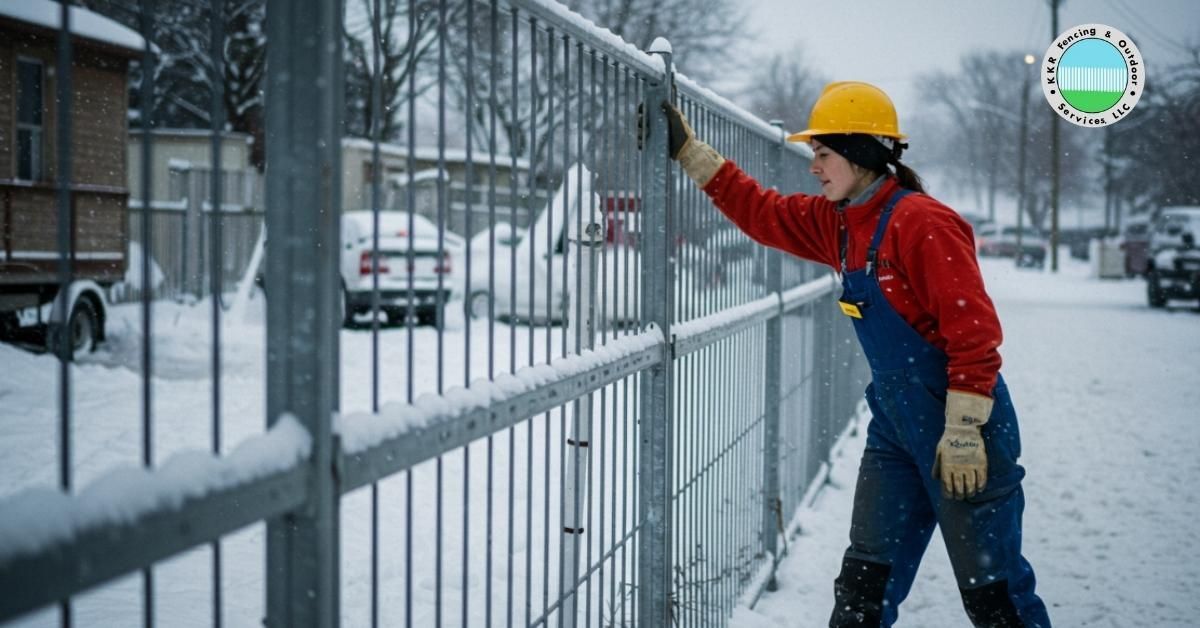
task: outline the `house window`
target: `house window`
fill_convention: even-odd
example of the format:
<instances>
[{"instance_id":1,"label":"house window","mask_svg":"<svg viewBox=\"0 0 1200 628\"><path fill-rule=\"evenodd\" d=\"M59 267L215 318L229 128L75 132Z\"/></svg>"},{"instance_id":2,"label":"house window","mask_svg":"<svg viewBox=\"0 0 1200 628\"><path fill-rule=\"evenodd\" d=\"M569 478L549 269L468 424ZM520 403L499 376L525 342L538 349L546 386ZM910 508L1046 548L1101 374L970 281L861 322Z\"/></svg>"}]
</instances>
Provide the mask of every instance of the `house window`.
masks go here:
<instances>
[{"instance_id":1,"label":"house window","mask_svg":"<svg viewBox=\"0 0 1200 628\"><path fill-rule=\"evenodd\" d=\"M17 148L17 179L34 181L43 179L43 141L44 95L43 66L40 61L28 59L18 59L18 75Z\"/></svg>"}]
</instances>

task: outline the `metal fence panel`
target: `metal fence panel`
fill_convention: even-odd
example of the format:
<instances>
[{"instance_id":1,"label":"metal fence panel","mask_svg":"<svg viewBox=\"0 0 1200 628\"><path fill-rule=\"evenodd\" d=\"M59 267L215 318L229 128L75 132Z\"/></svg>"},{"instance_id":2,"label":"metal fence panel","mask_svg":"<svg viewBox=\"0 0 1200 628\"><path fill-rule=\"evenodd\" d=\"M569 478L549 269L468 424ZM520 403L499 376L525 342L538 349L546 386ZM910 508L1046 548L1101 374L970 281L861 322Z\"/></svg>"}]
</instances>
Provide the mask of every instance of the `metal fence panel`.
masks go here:
<instances>
[{"instance_id":1,"label":"metal fence panel","mask_svg":"<svg viewBox=\"0 0 1200 628\"><path fill-rule=\"evenodd\" d=\"M72 596L139 569L143 624L154 625L164 607L164 560L203 545L211 587L180 599L208 597L214 626L228 618L232 570L247 566L245 555L222 551L230 533L254 525L266 625L718 625L769 584L784 553L791 516L822 480L833 441L856 408L864 372L847 324L832 314L836 285L825 270L755 245L727 221L667 156L662 100L676 102L702 137L760 181L785 193L808 190L806 150L782 143L782 132L672 71L669 51L647 56L557 6L534 0L372 0L344 7L336 0L268 1L266 17L266 214L211 210L252 185L220 178L224 111L221 88L211 90L209 165L171 174L183 204L131 203L126 233L141 244L140 283L112 293L113 301L141 302L140 335L142 465L147 486L170 486L177 458L157 468L156 434L179 425L154 411L182 389L155 379L182 358L150 322L164 310L184 318L194 297L204 305L208 350L196 358L209 387L178 419L204 424L181 429L210 441L205 466L225 484L143 506L129 521L90 517L72 479L73 396L66 352L60 359L59 507L78 524L31 549L0 545L0 587L17 593L0 599L0 620L60 601L60 621L70 623ZM231 320L223 305L263 252L266 310L259 329ZM372 153L342 172L343 131L359 115ZM217 1L207 7L209 45L220 51L231 18ZM341 207L343 181L370 187L368 209ZM141 63L153 66L152 4L134 10L146 40ZM153 133L143 133L141 198L150 198ZM259 366L246 367L238 347L265 331ZM0 527L16 524L5 516L31 496L0 496ZM274 458L273 466L239 476L240 465ZM642 103L649 134L638 138L635 119ZM242 398L265 411L228 413ZM452 127L468 137L462 150L449 145ZM146 72L141 89L154 92L153 72Z\"/></svg>"}]
</instances>

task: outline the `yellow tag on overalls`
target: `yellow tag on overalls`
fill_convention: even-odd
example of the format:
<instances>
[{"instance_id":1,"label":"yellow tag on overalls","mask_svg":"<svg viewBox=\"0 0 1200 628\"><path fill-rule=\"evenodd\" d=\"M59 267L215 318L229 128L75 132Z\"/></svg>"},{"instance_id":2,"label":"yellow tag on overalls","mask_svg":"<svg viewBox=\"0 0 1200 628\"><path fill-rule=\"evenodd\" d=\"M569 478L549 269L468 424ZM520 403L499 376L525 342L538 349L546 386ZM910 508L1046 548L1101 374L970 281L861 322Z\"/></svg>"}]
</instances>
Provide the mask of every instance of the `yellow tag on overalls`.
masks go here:
<instances>
[{"instance_id":1,"label":"yellow tag on overalls","mask_svg":"<svg viewBox=\"0 0 1200 628\"><path fill-rule=\"evenodd\" d=\"M863 317L859 308L854 304L839 300L838 303L843 313L848 316L855 318L862 319Z\"/></svg>"}]
</instances>

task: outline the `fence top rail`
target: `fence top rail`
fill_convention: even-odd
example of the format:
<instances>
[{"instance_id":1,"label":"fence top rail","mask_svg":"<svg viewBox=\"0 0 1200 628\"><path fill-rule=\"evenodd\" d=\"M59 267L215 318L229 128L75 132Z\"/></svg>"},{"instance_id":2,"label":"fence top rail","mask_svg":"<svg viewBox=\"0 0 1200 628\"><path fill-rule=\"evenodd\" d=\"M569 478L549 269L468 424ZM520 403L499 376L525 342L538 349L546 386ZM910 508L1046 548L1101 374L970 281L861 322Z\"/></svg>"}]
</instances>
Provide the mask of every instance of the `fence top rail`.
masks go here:
<instances>
[{"instance_id":1,"label":"fence top rail","mask_svg":"<svg viewBox=\"0 0 1200 628\"><path fill-rule=\"evenodd\" d=\"M311 435L292 418L284 416L267 432L246 440L227 456L216 458L207 453L187 451L175 455L156 468L119 467L98 478L77 494L68 494L53 488L31 488L0 500L0 572L14 559L32 555L68 541L83 532L138 520L151 513L166 509L177 509L184 500L239 486L289 469L308 456L312 447Z\"/></svg>"},{"instance_id":2,"label":"fence top rail","mask_svg":"<svg viewBox=\"0 0 1200 628\"><path fill-rule=\"evenodd\" d=\"M644 52L611 31L597 25L553 0L508 0L511 5L539 19L555 24L558 29L580 42L596 50L609 55L613 60L624 63L643 74L652 81L665 81L666 69L661 58ZM690 98L744 125L750 130L768 140L775 141L782 139L782 131L727 99L680 73L674 72L674 79L678 88ZM806 144L785 143L785 149L807 158L813 157L811 150Z\"/></svg>"},{"instance_id":3,"label":"fence top rail","mask_svg":"<svg viewBox=\"0 0 1200 628\"><path fill-rule=\"evenodd\" d=\"M784 139L784 130L773 126L745 109L681 73L675 72L674 78L678 90L688 98L716 112L744 125L749 130L769 141L780 141ZM784 142L784 149L806 158L813 157L811 149L806 143Z\"/></svg>"},{"instance_id":4,"label":"fence top rail","mask_svg":"<svg viewBox=\"0 0 1200 628\"><path fill-rule=\"evenodd\" d=\"M506 0L510 5L540 20L554 25L556 29L580 43L609 56L610 60L626 64L652 81L665 81L666 69L661 58L647 54L608 29L601 27L579 14L572 11L555 0Z\"/></svg>"},{"instance_id":5,"label":"fence top rail","mask_svg":"<svg viewBox=\"0 0 1200 628\"><path fill-rule=\"evenodd\" d=\"M829 272L818 278L784 291L780 296L782 303L782 311L786 313L811 302L834 290L839 284L834 274Z\"/></svg>"}]
</instances>

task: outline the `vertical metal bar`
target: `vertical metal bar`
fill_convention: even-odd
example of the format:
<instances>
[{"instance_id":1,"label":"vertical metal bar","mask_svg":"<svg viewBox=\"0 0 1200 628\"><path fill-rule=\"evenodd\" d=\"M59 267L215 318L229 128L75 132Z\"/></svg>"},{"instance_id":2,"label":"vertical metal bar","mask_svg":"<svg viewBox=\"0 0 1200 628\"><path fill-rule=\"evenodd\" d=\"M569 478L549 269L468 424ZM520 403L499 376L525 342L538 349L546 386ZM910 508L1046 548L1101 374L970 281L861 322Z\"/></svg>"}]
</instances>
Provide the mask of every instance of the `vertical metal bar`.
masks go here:
<instances>
[{"instance_id":1,"label":"vertical metal bar","mask_svg":"<svg viewBox=\"0 0 1200 628\"><path fill-rule=\"evenodd\" d=\"M570 207L570 187L568 182L570 163L570 102L572 97L570 91L570 52L569 39L563 34L562 39L563 62L561 91L562 121L562 179L560 185L562 192L564 209ZM547 284L548 288L553 284L554 269L553 254L557 249L558 237L566 232L567 220L564 212L563 224L555 227L553 220L555 216L552 212L547 244L548 248ZM560 339L560 352L563 357L567 356L569 330L566 326L568 321L569 297L556 304L548 300L548 320L551 316L557 304L564 327ZM570 286L567 273L566 257L565 254L561 272L563 294L570 294ZM551 362L553 358L548 334L547 362ZM563 405L560 409L560 419L567 408ZM551 76L548 82L553 85L555 77ZM555 131L551 128L551 138Z\"/></svg>"},{"instance_id":2,"label":"vertical metal bar","mask_svg":"<svg viewBox=\"0 0 1200 628\"><path fill-rule=\"evenodd\" d=\"M445 120L446 98L446 40L447 36L446 17L446 0L439 0L438 7L437 47L438 51L437 95L438 108L437 121L438 136L437 155L437 256L440 264L444 253L444 239L446 200ZM444 466L442 456L436 457L435 504L435 625L443 625L442 617L443 553L443 488ZM437 280L437 310L438 324L436 348L437 363L436 392L440 395L443 391L444 362L443 357L444 342L441 323L443 274L439 272Z\"/></svg>"},{"instance_id":3,"label":"vertical metal bar","mask_svg":"<svg viewBox=\"0 0 1200 628\"><path fill-rule=\"evenodd\" d=\"M643 529L639 541L638 623L647 626L668 625L671 620L672 515L670 507L671 489L671 438L673 358L669 354L666 360L642 374L641 404L643 427L639 443L641 452L639 507L642 515ZM642 306L643 322L653 324L669 339L674 268L670 259L673 209L667 192L672 180L667 153L666 116L656 104L671 98L671 53L658 51L667 73L659 82L648 84L643 102L649 128L643 155L643 176L645 184L643 275L644 295Z\"/></svg>"},{"instance_id":4,"label":"vertical metal bar","mask_svg":"<svg viewBox=\"0 0 1200 628\"><path fill-rule=\"evenodd\" d=\"M372 75L370 112L372 157L371 178L372 240L371 249L372 288L371 295L371 411L378 414L380 402L379 396L380 272L380 252L379 248L382 181L386 172L386 166L383 162L380 149L383 108L382 100L381 25L382 17L380 0L373 0L370 19L372 38ZM379 483L372 482L370 494L370 625L375 628L379 625ZM346 300L346 295L339 291L338 297L343 299L344 317L339 326L354 316ZM413 208L409 206L407 211L412 212Z\"/></svg>"},{"instance_id":5,"label":"vertical metal bar","mask_svg":"<svg viewBox=\"0 0 1200 628\"><path fill-rule=\"evenodd\" d=\"M488 231L489 235L487 264L488 280L487 345L488 349L487 376L489 381L494 380L495 342L495 235L496 213L496 137L497 81L499 53L498 42L498 28L499 14L497 0L491 0L489 4L488 26L489 30L488 102L489 106L488 145ZM487 605L485 615L485 627L490 628L492 624L491 603L492 544L493 486L493 441L489 436L488 449L488 493L487 516L488 526L487 541L488 565L486 570L487 586ZM506 577L508 611L507 616L511 622L511 567L512 529L513 491L515 425L508 429L509 442L508 491L508 528L509 552ZM471 290L464 290L464 297L470 304ZM471 317L467 317L467 325L471 324ZM511 172L510 177L515 176L515 172Z\"/></svg>"},{"instance_id":6,"label":"vertical metal bar","mask_svg":"<svg viewBox=\"0 0 1200 628\"><path fill-rule=\"evenodd\" d=\"M678 368L680 407L677 418L683 429L679 435L680 445L676 458L678 462L678 486L687 487L678 497L676 507L678 513L677 532L679 553L675 562L687 565L695 560L695 534L694 491L691 483L696 467L696 448L698 437L697 416L700 405L696 391L700 390L695 381L696 373L694 355L680 360ZM687 184L683 187L683 202L681 207L683 230L689 241L696 238L697 205L696 201L698 189L693 185ZM691 285L681 285L682 296L678 301L687 303L687 318L699 314L695 308L696 260L695 248L690 246L686 253L685 265L689 270ZM680 98L678 105L690 121L696 119L694 103L690 99ZM681 626L695 625L693 613L680 613L679 621Z\"/></svg>"},{"instance_id":7,"label":"vertical metal bar","mask_svg":"<svg viewBox=\"0 0 1200 628\"><path fill-rule=\"evenodd\" d=\"M335 445L331 429L339 378L334 296L337 285L337 256L340 233L340 123L342 92L341 3L336 0L267 0L268 49L266 130L267 154L272 161L267 174L267 220L273 243L267 258L267 279L274 295L267 303L268 322L267 415L272 425L287 412L296 417L312 437L309 498L305 507L267 521L267 626L332 626L338 623L339 568L338 545L339 500L332 467ZM298 80L315 74L317 80Z\"/></svg>"},{"instance_id":8,"label":"vertical metal bar","mask_svg":"<svg viewBox=\"0 0 1200 628\"><path fill-rule=\"evenodd\" d=\"M777 587L774 570L782 558L778 551L779 525L782 521L779 459L782 389L782 314L778 313L766 323L765 346L766 359L764 393L763 465L763 486L761 531L762 547L772 561L771 574L765 588L774 591ZM778 190L782 179L784 141L782 120L774 120L770 123L780 130L780 137L777 143L768 150L769 180ZM768 294L779 294L782 290L782 254L776 250L770 250L767 255L766 286Z\"/></svg>"},{"instance_id":9,"label":"vertical metal bar","mask_svg":"<svg viewBox=\"0 0 1200 628\"><path fill-rule=\"evenodd\" d=\"M836 383L836 351L833 304L831 296L823 299L822 307L818 315L818 355L820 359L817 369L825 381L825 385L820 387L819 400L819 422L820 430L816 455L825 463L829 463L829 450L831 443L830 427L835 409L833 401Z\"/></svg>"},{"instance_id":10,"label":"vertical metal bar","mask_svg":"<svg viewBox=\"0 0 1200 628\"><path fill-rule=\"evenodd\" d=\"M151 321L152 312L150 287L152 279L150 261L152 236L150 206L152 191L152 142L154 87L154 54L152 48L153 0L140 0L139 23L140 31L145 43L142 56L141 85L139 89L141 132L141 195L142 199L140 233L143 254L141 258L141 284L142 350L141 355L142 381L143 462L146 467L153 464L152 400L152 364Z\"/></svg>"},{"instance_id":11,"label":"vertical metal bar","mask_svg":"<svg viewBox=\"0 0 1200 628\"><path fill-rule=\"evenodd\" d=\"M72 357L73 337L68 309L71 305L69 298L74 258L72 244L74 228L72 206L71 175L71 115L72 111L71 70L72 52L70 10L67 1L60 4L60 14L56 45L56 121L57 167L56 178L58 273L59 282L52 333L49 337L57 341L52 348L56 351L59 361L59 487L68 494L72 489L71 412L71 384L70 361ZM61 624L68 628L73 621L70 598L63 600L60 605Z\"/></svg>"},{"instance_id":12,"label":"vertical metal bar","mask_svg":"<svg viewBox=\"0 0 1200 628\"><path fill-rule=\"evenodd\" d=\"M545 418L544 450L545 454L544 469L543 560L543 593L542 608L544 612L549 607L550 525L550 485L551 463L551 413L547 412ZM550 87L547 92L549 121L547 146L548 162L547 172L554 172L555 102L553 84L554 72L556 67L555 48L555 36L553 28L547 28L546 81ZM552 286L553 269L549 266L550 257L547 257L546 338L546 360L548 364L551 360L551 344L550 321L553 309ZM552 207L547 209L547 241L546 256L552 251L553 214ZM533 249L536 244L536 239L531 232L531 257L530 280L531 296L530 311L534 312L533 296L534 292L533 257ZM531 340L530 364L534 363Z\"/></svg>"},{"instance_id":13,"label":"vertical metal bar","mask_svg":"<svg viewBox=\"0 0 1200 628\"><path fill-rule=\"evenodd\" d=\"M615 125L617 134L616 160L619 165L623 208L622 221L622 248L619 254L625 258L622 267L622 319L626 335L630 334L630 301L629 297L631 241L629 224L631 213L629 204L633 201L630 189L630 173L634 159L629 153L630 128L628 118L632 111L629 96L630 91L628 67L623 70L619 64L614 64L614 79L620 114ZM617 454L614 450L614 469L612 538L623 540L620 555L620 581L617 580L618 565L614 564L610 578L610 592L621 611L620 622L624 625L626 609L624 594L626 582L626 567L629 554L627 541L629 489L628 446L629 423L631 415L629 406L630 376L621 381L621 435L619 440L621 463L620 537L617 536L617 475L615 471L617 463ZM617 622L616 606L610 605L613 612L612 622ZM617 430L616 421L614 417L614 436ZM621 589L616 588L619 581Z\"/></svg>"},{"instance_id":14,"label":"vertical metal bar","mask_svg":"<svg viewBox=\"0 0 1200 628\"><path fill-rule=\"evenodd\" d=\"M571 328L569 307L572 301L578 306L580 295L577 290L572 291L568 276L570 252L566 249L564 241L568 233L572 213L570 185L571 154L571 82L570 39L565 33L561 36L563 57L562 94L563 114L562 118L563 176L561 183L564 209L561 226L551 228L551 239L554 245L549 257L548 276L554 275L553 254L562 248L561 276L563 293L571 296L562 300L559 307L563 329L561 336L561 356L565 358L568 354L569 338ZM578 410L578 400L559 406L560 429L559 464L559 522L565 528L570 510L566 490L571 481L568 465L566 441L568 437L567 417L569 409ZM568 589L567 560L568 552L574 553L560 535L558 547L558 599L560 606L557 615L557 625L562 628L568 610L573 611L573 604L568 608L569 593ZM577 413L572 411L572 423ZM547 362L552 361L552 357L548 355Z\"/></svg>"},{"instance_id":15,"label":"vertical metal bar","mask_svg":"<svg viewBox=\"0 0 1200 628\"><path fill-rule=\"evenodd\" d=\"M151 296L152 275L150 263L152 237L150 203L153 189L152 144L154 89L154 53L152 48L153 0L140 0L139 13L139 27L144 43L141 60L141 84L139 89L141 133L141 213L140 234L142 252L140 267L141 284L140 307L142 328L141 349L142 455L145 468L153 465L152 347L151 336ZM153 626L154 577L152 565L143 569L143 617L147 626ZM219 588L214 588L214 608L219 609ZM219 613L214 612L214 616L219 622Z\"/></svg>"},{"instance_id":16,"label":"vertical metal bar","mask_svg":"<svg viewBox=\"0 0 1200 628\"><path fill-rule=\"evenodd\" d=\"M596 121L596 88L600 83L601 95L607 95L609 65L606 55L599 58L603 74L597 80L596 73L597 54L594 49L591 54L591 88L590 99L592 103L591 131L592 163L596 165L597 176L592 177L596 185L603 185L607 192L604 198L611 199L612 182L611 173L611 163L608 152L610 127L607 98L601 98L600 119ZM605 545L606 481L608 447L607 426L607 412L610 389L615 407L615 385L602 389L600 394L599 461L598 513L596 519L592 521L590 504L588 522L598 534L599 562L596 577L596 603L598 611L603 615L604 595L605 561L603 556L607 549ZM601 204L601 223L605 227L606 243L601 252L601 345L608 343L608 314L607 290L609 283L607 260L608 242L616 241L615 236L608 231L613 225L605 206ZM589 581L585 614L585 628L591 628L592 585ZM592 558L590 542L586 561L590 570ZM600 155L603 165L596 158L596 144L601 144ZM592 221L595 222L595 207L592 203Z\"/></svg>"},{"instance_id":17,"label":"vertical metal bar","mask_svg":"<svg viewBox=\"0 0 1200 628\"><path fill-rule=\"evenodd\" d=\"M224 0L211 0L210 37L210 54L212 66L210 116L211 127L210 148L211 153L210 174L210 214L209 265L212 324L212 345L211 360L212 382L212 450L215 455L221 455L221 298L223 286L222 229L222 135L226 114L224 107ZM221 539L212 541L213 606L214 627L221 626L222 596L222 562Z\"/></svg>"},{"instance_id":18,"label":"vertical metal bar","mask_svg":"<svg viewBox=\"0 0 1200 628\"><path fill-rule=\"evenodd\" d=\"M407 94L408 105L406 149L406 170L407 174L406 197L406 207L408 214L408 237L406 252L406 268L414 268L415 206L415 183L416 103L417 95L415 79L416 73L416 55L409 58ZM405 585L405 627L413 627L413 531L414 491L413 472L410 468L405 474ZM406 401L411 404L414 398L414 333L413 324L415 301L414 272L407 274L406 317ZM416 0L408 0L409 41L416 41Z\"/></svg>"},{"instance_id":19,"label":"vertical metal bar","mask_svg":"<svg viewBox=\"0 0 1200 628\"><path fill-rule=\"evenodd\" d=\"M510 246L510 293L509 297L510 373L516 373L516 313L517 291L516 273L517 261L517 246ZM519 12L514 8L511 13L511 50L510 95L512 103L519 103L518 83L519 57ZM514 139L510 133L509 138L510 168L510 193L511 225L514 229L519 224L517 220L517 180L515 175L517 171L518 155ZM526 185L530 192L526 202L531 226L535 174L537 170L536 165L536 125L530 125L530 167L527 177ZM536 54L537 48L536 27L531 19L530 26L530 60L531 64L530 79L531 86L530 113L531 118L535 117L537 112L536 91ZM532 332L530 338L530 353L532 356ZM535 244L530 230L530 244ZM527 625L529 617L525 617Z\"/></svg>"},{"instance_id":20,"label":"vertical metal bar","mask_svg":"<svg viewBox=\"0 0 1200 628\"><path fill-rule=\"evenodd\" d=\"M473 236L472 223L475 189L473 153L475 68L474 63L474 11L475 1L468 1L466 5L466 125L466 153L465 176L466 181L465 216L465 234L468 244L465 248L464 294L469 296L471 286L472 258L470 242ZM470 445L463 447L463 518L462 525L463 545L462 549L461 606L462 620L464 627L468 624L470 535ZM491 526L491 453L493 445L493 438L490 433L487 438L487 471L488 477L485 509L487 514L486 524L485 587L485 612L490 622L491 590L491 553L490 548ZM469 317L464 317L464 367L463 386L469 386L471 379L471 334L472 322Z\"/></svg>"},{"instance_id":21,"label":"vertical metal bar","mask_svg":"<svg viewBox=\"0 0 1200 628\"><path fill-rule=\"evenodd\" d=\"M538 19L529 17L529 121L538 120ZM534 325L538 292L534 270L538 264L536 256L539 242L535 232L529 231L529 319L529 361L525 364L534 365ZM536 215L535 200L538 196L538 130L537 124L529 124L529 195L526 202L530 225L536 225ZM546 56L550 68L547 72L547 77L553 77L554 53L554 37L547 37L547 46L550 51ZM549 112L553 123L554 109L554 90L547 93L550 100ZM550 150L551 167L553 167L554 151ZM555 128L552 123L549 128Z\"/></svg>"},{"instance_id":22,"label":"vertical metal bar","mask_svg":"<svg viewBox=\"0 0 1200 628\"><path fill-rule=\"evenodd\" d=\"M516 604L512 595L512 578L516 531L516 480L517 432L516 425L509 427L509 492L508 563L505 570L505 592L504 627L512 628L512 615ZM516 301L516 275L517 247L509 245L509 372L516 371ZM514 137L509 135L509 203L510 229L517 229L517 153L514 147ZM515 109L517 105L517 11L511 11L512 21L510 26L511 46L509 53L512 70L510 74L512 105ZM529 524L526 520L526 593L524 599L529 607L529 545L528 540ZM497 41L498 17L497 0L492 0L492 42ZM496 150L496 110L492 107L492 151ZM496 250L496 227L492 225L491 251ZM493 316L496 301L493 297L488 305L488 318ZM526 504L533 499L526 484ZM494 292L494 277L496 264L492 264L491 277ZM533 430L533 421L526 421L526 431ZM498 54L499 48L493 45L493 54ZM497 90L493 88L491 94L497 94Z\"/></svg>"},{"instance_id":23,"label":"vertical metal bar","mask_svg":"<svg viewBox=\"0 0 1200 628\"><path fill-rule=\"evenodd\" d=\"M60 7L60 27L57 34L56 93L57 174L56 179L58 270L59 286L55 311L56 334L51 337L58 341L55 348L59 359L59 390L60 430L59 473L60 487L67 492L72 490L71 457L71 386L69 365L72 357L72 335L70 327L70 312L69 287L73 279L74 251L72 245L73 226L71 168L72 49L69 4L64 2Z\"/></svg>"},{"instance_id":24,"label":"vertical metal bar","mask_svg":"<svg viewBox=\"0 0 1200 628\"><path fill-rule=\"evenodd\" d=\"M631 447L633 455L632 467L641 469L641 435L643 374L633 379L634 393L633 413ZM634 485L639 497L632 502L630 525L638 531L639 542L633 544L630 565L632 585L640 590L641 574L638 568L639 564L638 552L645 529L642 523L641 505L642 485L638 483ZM645 326L647 317L641 301L644 293L643 268L642 260L646 250L646 240L643 236L639 241L633 276L638 277L634 284L635 289L633 298L639 326ZM646 203L645 194L648 177L643 176L649 167L647 163L651 158L644 154L639 153L637 157L641 162L635 172L637 197L643 200L643 210L650 205ZM634 101L645 102L647 81L634 74ZM630 617L639 618L639 596L631 596ZM647 222L639 211L639 234L644 236L647 230Z\"/></svg>"},{"instance_id":25,"label":"vertical metal bar","mask_svg":"<svg viewBox=\"0 0 1200 628\"><path fill-rule=\"evenodd\" d=\"M524 625L529 626L532 613L532 584L533 474L533 445L534 419L530 418L526 426L526 459L525 558ZM510 308L510 372L515 372L516 356L515 334L516 292L516 246L510 248L510 283L511 287ZM518 12L514 9L511 15L511 96L513 104L519 102L518 86L519 26ZM530 19L530 115L533 119L537 114L536 88L537 84L537 33L535 20ZM532 225L532 202L537 159L536 144L536 125L530 125L530 166L527 185L531 193L527 205L530 210L530 225ZM516 181L515 177L517 160L516 151L510 138L511 169L510 174L510 203L512 210L512 225L516 227ZM527 236L532 248L536 239L531 228ZM532 320L528 336L533 337ZM530 354L532 357L532 340L530 340Z\"/></svg>"},{"instance_id":26,"label":"vertical metal bar","mask_svg":"<svg viewBox=\"0 0 1200 628\"><path fill-rule=\"evenodd\" d=\"M596 90L599 83L603 83L601 95L607 95L609 65L606 56L598 59L596 50L590 52L591 67L590 96L591 108L590 127L591 161L603 177L593 177L593 185L599 185L602 180L606 188L611 190L611 164L608 151L609 118L607 98L602 98L599 121L597 121ZM611 394L615 403L615 386L608 386L600 390L600 460L598 496L599 506L596 519L592 520L592 504L589 500L588 522L598 533L599 568L596 577L596 608L602 612L604 600L604 566L607 561L602 557L606 551L604 536L607 440L606 436L608 399ZM603 225L605 236L601 250L600 277L601 306L599 315L601 344L608 344L608 325L613 324L609 317L608 288L610 284L608 272L608 243L616 240L608 235L612 225L605 208L602 204L599 222ZM591 628L592 583L589 576L585 614L585 628ZM592 223L597 222L595 200L597 196L594 189L589 199ZM589 543L586 562L590 571L592 560L591 543ZM604 161L602 168L596 154L598 143L601 147L600 159ZM589 476L588 494L592 495L591 470L589 465ZM598 60L603 73L598 81L596 74Z\"/></svg>"}]
</instances>

